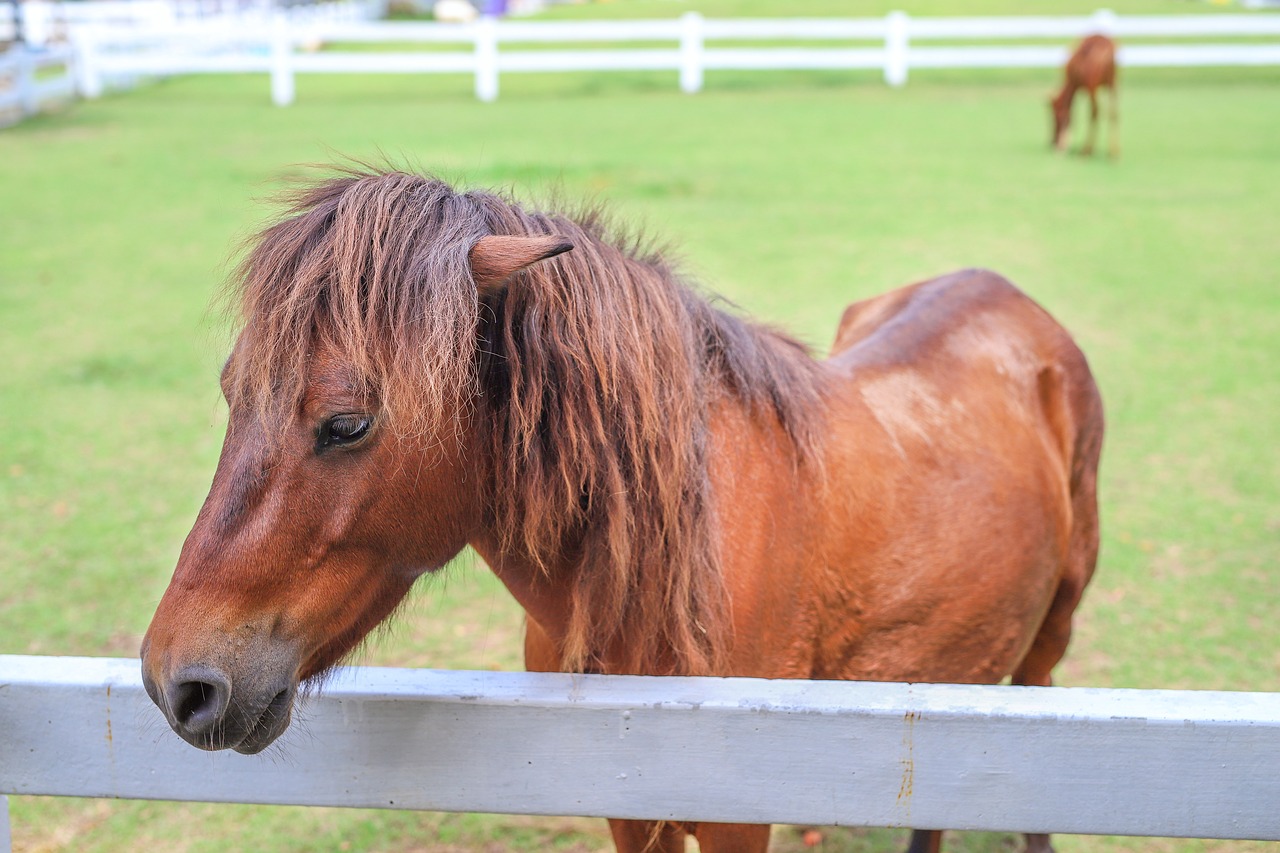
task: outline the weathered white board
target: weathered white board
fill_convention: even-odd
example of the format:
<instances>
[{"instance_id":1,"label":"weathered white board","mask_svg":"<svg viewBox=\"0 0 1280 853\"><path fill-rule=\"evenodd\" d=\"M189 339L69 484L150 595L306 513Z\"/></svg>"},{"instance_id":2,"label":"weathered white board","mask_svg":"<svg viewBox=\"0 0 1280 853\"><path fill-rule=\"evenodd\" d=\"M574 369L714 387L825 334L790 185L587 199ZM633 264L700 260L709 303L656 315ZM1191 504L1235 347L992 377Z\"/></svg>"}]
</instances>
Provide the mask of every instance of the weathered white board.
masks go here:
<instances>
[{"instance_id":1,"label":"weathered white board","mask_svg":"<svg viewBox=\"0 0 1280 853\"><path fill-rule=\"evenodd\" d=\"M38 794L748 822L773 822L1228 838L1280 839L1280 694L995 687L950 685L585 676L363 668L342 671L308 702L280 743L259 756L201 752L178 740L143 693L137 660L0 656L0 794Z\"/></svg>"}]
</instances>

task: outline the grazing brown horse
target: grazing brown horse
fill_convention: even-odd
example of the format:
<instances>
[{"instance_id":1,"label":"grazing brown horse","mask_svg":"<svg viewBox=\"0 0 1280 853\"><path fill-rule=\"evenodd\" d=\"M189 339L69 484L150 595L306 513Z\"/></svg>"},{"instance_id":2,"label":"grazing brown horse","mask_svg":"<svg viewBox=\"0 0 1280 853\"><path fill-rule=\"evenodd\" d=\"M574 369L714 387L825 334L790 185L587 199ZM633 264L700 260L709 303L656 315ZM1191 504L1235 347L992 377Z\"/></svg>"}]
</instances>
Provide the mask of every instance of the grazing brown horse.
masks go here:
<instances>
[{"instance_id":1,"label":"grazing brown horse","mask_svg":"<svg viewBox=\"0 0 1280 853\"><path fill-rule=\"evenodd\" d=\"M1071 55L1065 67L1065 77L1062 90L1049 101L1053 119L1053 133L1051 144L1059 150L1067 148L1073 100L1077 91L1084 88L1089 98L1090 118L1086 141L1080 152L1085 155L1092 155L1096 143L1099 114L1098 90L1105 87L1110 93L1109 117L1110 123L1110 154L1114 157L1119 155L1118 128L1118 98L1116 86L1116 45L1108 36L1094 34L1084 38Z\"/></svg>"},{"instance_id":2,"label":"grazing brown horse","mask_svg":"<svg viewBox=\"0 0 1280 853\"><path fill-rule=\"evenodd\" d=\"M177 733L196 747L258 753L288 726L297 686L334 666L398 605L418 576L438 570L469 543L528 612L525 655L530 670L961 682L1046 685L1068 642L1073 611L1094 568L1098 539L1095 480L1103 426L1100 399L1083 355L1056 321L1010 283L989 271L960 272L857 303L844 312L832 356L819 362L794 340L716 309L686 286L658 254L607 235L599 217L531 212L503 198L408 174L353 171L298 192L287 215L259 236L238 275L243 327L222 375L230 422L214 481L142 646L145 687ZM704 851L765 851L769 826L611 821L619 850L679 851L691 831ZM917 832L917 850L936 849L939 832Z\"/></svg>"}]
</instances>

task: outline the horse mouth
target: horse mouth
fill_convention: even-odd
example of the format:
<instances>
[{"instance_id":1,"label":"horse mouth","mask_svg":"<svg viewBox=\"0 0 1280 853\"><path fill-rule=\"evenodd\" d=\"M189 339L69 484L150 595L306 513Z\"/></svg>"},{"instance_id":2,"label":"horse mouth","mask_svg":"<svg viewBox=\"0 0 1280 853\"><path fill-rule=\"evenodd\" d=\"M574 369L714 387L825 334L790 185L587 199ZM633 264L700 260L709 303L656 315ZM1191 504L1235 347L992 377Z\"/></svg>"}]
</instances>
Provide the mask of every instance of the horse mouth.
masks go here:
<instances>
[{"instance_id":1,"label":"horse mouth","mask_svg":"<svg viewBox=\"0 0 1280 853\"><path fill-rule=\"evenodd\" d=\"M276 740L287 728L290 722L293 696L293 689L287 688L280 691L267 705L257 720L250 728L240 742L231 746L234 751L247 755L259 753Z\"/></svg>"}]
</instances>

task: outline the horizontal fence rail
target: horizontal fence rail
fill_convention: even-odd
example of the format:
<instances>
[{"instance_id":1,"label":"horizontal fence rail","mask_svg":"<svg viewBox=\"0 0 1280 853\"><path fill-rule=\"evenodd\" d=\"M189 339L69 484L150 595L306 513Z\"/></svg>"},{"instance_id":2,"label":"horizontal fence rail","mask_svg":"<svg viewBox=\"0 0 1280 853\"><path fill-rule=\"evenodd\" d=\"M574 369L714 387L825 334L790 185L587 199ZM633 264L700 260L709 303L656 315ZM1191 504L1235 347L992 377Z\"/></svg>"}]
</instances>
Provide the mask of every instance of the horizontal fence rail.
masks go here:
<instances>
[{"instance_id":1,"label":"horizontal fence rail","mask_svg":"<svg viewBox=\"0 0 1280 853\"><path fill-rule=\"evenodd\" d=\"M1068 41L1092 32L1108 32L1122 39L1177 38L1172 44L1122 44L1119 62L1133 66L1280 65L1280 15L1230 14L1183 16L1120 16L1105 10L1085 17L914 18L897 11L875 19L714 20L692 12L672 21L534 22L483 18L468 24L398 22L277 20L274 24L214 26L207 22L155 28L81 27L74 34L84 70L82 92L93 97L107 82L145 74L255 72L271 74L273 101L284 106L295 98L294 75L302 73L473 73L477 98L496 99L501 73L640 70L675 71L684 92L701 91L707 70L880 69L889 85L905 85L910 69L1052 67L1065 63ZM421 45L415 50L349 50L350 45ZM1018 45L1012 40L1062 39L1061 45ZM944 45L946 41L990 41L994 44ZM1220 42L1224 39L1275 39L1271 42ZM565 46L591 44L587 50Z\"/></svg>"},{"instance_id":2,"label":"horizontal fence rail","mask_svg":"<svg viewBox=\"0 0 1280 853\"><path fill-rule=\"evenodd\" d=\"M356 668L341 671L304 705L283 740L261 756L198 752L173 735L143 691L137 659L0 656L0 793L738 822L920 827L1007 831L1263 839L1280 839L1280 694L695 678L663 678Z\"/></svg>"}]
</instances>

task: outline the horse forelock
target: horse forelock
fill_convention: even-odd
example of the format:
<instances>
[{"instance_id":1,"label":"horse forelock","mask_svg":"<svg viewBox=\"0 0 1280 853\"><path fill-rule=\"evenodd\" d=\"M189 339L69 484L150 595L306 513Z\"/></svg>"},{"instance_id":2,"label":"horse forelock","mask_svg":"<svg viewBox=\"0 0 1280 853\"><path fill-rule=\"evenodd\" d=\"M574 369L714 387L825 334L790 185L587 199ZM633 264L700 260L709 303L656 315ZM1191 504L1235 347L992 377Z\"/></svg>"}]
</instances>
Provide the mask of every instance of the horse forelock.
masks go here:
<instances>
[{"instance_id":1,"label":"horse forelock","mask_svg":"<svg viewBox=\"0 0 1280 853\"><path fill-rule=\"evenodd\" d=\"M286 217L262 231L239 269L237 293L243 328L232 385L274 423L305 391L307 357L320 340L347 358L378 397L382 418L399 434L438 434L459 428L458 414L470 411L486 452L475 462L502 549L538 566L552 581L569 583L571 605L561 654L563 668L580 671L603 663L624 672L716 673L731 642L708 458L715 406L736 399L758 417L774 419L792 439L796 463L820 466L818 384L815 365L803 346L718 310L688 288L657 252L614 236L597 210L575 216L531 211L487 191L458 193L442 181L403 173L352 172L304 189L292 198ZM486 234L564 236L575 249L522 271L481 302L471 276L467 252Z\"/></svg>"},{"instance_id":2,"label":"horse forelock","mask_svg":"<svg viewBox=\"0 0 1280 853\"><path fill-rule=\"evenodd\" d=\"M444 182L399 172L381 174L349 172L286 195L286 215L256 236L234 279L233 295L243 330L233 362L232 389L254 403L266 424L283 426L307 389L309 358L320 346L333 351L353 367L358 381L379 400L382 424L402 436L439 432L477 393L474 321L478 302L467 260L468 247L486 233L484 219Z\"/></svg>"}]
</instances>

